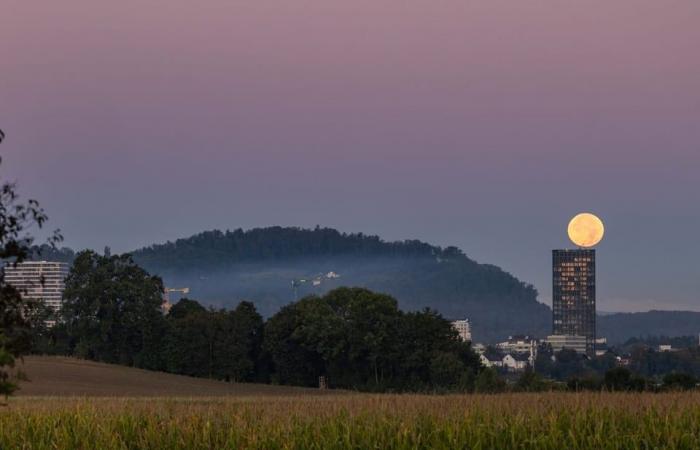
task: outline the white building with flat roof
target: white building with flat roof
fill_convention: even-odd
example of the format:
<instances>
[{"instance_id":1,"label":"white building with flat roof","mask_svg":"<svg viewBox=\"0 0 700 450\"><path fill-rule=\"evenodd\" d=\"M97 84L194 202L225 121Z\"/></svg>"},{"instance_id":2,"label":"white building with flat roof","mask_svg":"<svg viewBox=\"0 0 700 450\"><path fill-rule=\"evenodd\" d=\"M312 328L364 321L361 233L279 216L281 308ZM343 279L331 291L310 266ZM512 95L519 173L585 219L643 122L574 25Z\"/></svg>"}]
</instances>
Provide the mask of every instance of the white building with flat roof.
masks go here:
<instances>
[{"instance_id":1,"label":"white building with flat roof","mask_svg":"<svg viewBox=\"0 0 700 450\"><path fill-rule=\"evenodd\" d=\"M524 335L517 335L515 336L509 336L508 340L497 344L496 347L500 350L506 353L512 353L529 354L535 352L538 342L535 338Z\"/></svg>"},{"instance_id":2,"label":"white building with flat roof","mask_svg":"<svg viewBox=\"0 0 700 450\"><path fill-rule=\"evenodd\" d=\"M452 327L458 332L459 336L463 341L467 342L471 342L472 339L471 334L471 327L469 318L462 320L457 320L452 322Z\"/></svg>"},{"instance_id":3,"label":"white building with flat roof","mask_svg":"<svg viewBox=\"0 0 700 450\"><path fill-rule=\"evenodd\" d=\"M55 311L60 311L62 304L63 292L65 288L65 280L69 272L69 268L68 264L60 262L40 261L26 261L18 264L7 264L4 268L4 276L5 282L17 289L25 300L31 300L40 301L51 308Z\"/></svg>"}]
</instances>

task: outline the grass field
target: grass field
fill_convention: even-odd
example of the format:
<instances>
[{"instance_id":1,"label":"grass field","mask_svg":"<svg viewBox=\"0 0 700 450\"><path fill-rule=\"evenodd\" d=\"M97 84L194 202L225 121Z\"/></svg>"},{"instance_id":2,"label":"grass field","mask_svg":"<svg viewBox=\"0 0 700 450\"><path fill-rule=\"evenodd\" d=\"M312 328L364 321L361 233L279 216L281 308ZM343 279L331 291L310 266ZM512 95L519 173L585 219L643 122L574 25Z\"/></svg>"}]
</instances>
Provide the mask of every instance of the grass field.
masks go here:
<instances>
[{"instance_id":1,"label":"grass field","mask_svg":"<svg viewBox=\"0 0 700 450\"><path fill-rule=\"evenodd\" d=\"M36 397L14 398L0 413L0 448L55 449L201 449L224 448L262 449L612 449L683 449L700 448L700 394L597 394L548 393L544 394L506 394L490 396L336 395L298 397L150 398L58 398Z\"/></svg>"},{"instance_id":2,"label":"grass field","mask_svg":"<svg viewBox=\"0 0 700 450\"><path fill-rule=\"evenodd\" d=\"M146 396L227 396L256 395L299 395L318 394L319 390L258 384L231 383L143 370L133 368L62 357L27 356L20 367L28 376L31 382L21 382L17 396Z\"/></svg>"},{"instance_id":3,"label":"grass field","mask_svg":"<svg viewBox=\"0 0 700 450\"><path fill-rule=\"evenodd\" d=\"M700 449L700 393L658 394L564 393L439 396L417 395L368 395L264 385L224 383L64 358L31 357L26 359L24 368L33 382L22 384L21 395L10 399L8 405L0 408L0 449L207 449L230 448L253 449L623 449Z\"/></svg>"}]
</instances>

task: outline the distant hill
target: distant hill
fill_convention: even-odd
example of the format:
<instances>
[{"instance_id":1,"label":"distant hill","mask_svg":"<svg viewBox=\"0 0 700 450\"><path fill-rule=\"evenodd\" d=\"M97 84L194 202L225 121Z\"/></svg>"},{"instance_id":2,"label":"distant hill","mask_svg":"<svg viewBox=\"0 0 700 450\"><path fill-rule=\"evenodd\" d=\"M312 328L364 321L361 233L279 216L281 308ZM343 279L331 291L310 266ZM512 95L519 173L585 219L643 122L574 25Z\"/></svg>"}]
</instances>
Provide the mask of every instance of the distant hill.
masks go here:
<instances>
[{"instance_id":1,"label":"distant hill","mask_svg":"<svg viewBox=\"0 0 700 450\"><path fill-rule=\"evenodd\" d=\"M378 237L360 233L348 234L329 228L304 229L289 227L270 227L242 231L210 231L163 244L153 245L133 252L135 260L152 273L160 275L169 287L191 287L191 297L215 306L230 307L244 299L253 301L263 315L268 316L296 298L292 280L307 280L297 283L296 295L321 294L337 286L361 286L393 295L404 309L412 310L431 307L451 319L469 317L472 321L475 341L498 342L513 334L528 334L543 337L551 333L551 309L537 300L537 292L533 287L495 266L477 263L455 247L442 248L418 241L387 242ZM610 343L621 343L632 337L693 335L699 332L700 313L661 311L640 313L619 313L599 312L598 335L607 337ZM33 258L71 262L74 256L70 248L53 249L45 247L35 249ZM338 274L339 278L326 277L330 272Z\"/></svg>"},{"instance_id":2,"label":"distant hill","mask_svg":"<svg viewBox=\"0 0 700 450\"><path fill-rule=\"evenodd\" d=\"M66 247L58 248L54 248L46 244L39 246L33 246L28 256L30 260L40 261L41 260L57 262L63 262L71 264L75 257L75 252L71 249Z\"/></svg>"},{"instance_id":3,"label":"distant hill","mask_svg":"<svg viewBox=\"0 0 700 450\"><path fill-rule=\"evenodd\" d=\"M144 370L64 357L26 356L20 367L27 375L30 381L20 383L19 396L107 396L111 397L126 396L181 396L185 397L198 396L263 396L306 395L324 393L316 389L298 388L294 387L239 383L231 383Z\"/></svg>"},{"instance_id":4,"label":"distant hill","mask_svg":"<svg viewBox=\"0 0 700 450\"><path fill-rule=\"evenodd\" d=\"M700 331L700 312L682 311L661 311L653 310L648 312L632 313L616 313L598 317L597 323L598 335L607 337L610 344L621 344L633 337L666 336L672 337L692 335L697 336Z\"/></svg>"},{"instance_id":5,"label":"distant hill","mask_svg":"<svg viewBox=\"0 0 700 450\"><path fill-rule=\"evenodd\" d=\"M134 251L134 259L149 271L161 275L169 286L190 286L192 296L216 305L231 306L243 299L253 300L263 315L270 315L296 297L291 281L304 279L297 288L297 295L320 294L340 285L361 286L393 295L403 309L414 310L430 307L439 311L448 318L471 318L475 339L493 341L515 333L547 334L551 315L547 306L538 302L536 289L495 266L475 262L455 247L442 248L418 241L386 242L375 236L342 233L330 228L309 229L272 227L244 231L209 231L187 238Z\"/></svg>"}]
</instances>

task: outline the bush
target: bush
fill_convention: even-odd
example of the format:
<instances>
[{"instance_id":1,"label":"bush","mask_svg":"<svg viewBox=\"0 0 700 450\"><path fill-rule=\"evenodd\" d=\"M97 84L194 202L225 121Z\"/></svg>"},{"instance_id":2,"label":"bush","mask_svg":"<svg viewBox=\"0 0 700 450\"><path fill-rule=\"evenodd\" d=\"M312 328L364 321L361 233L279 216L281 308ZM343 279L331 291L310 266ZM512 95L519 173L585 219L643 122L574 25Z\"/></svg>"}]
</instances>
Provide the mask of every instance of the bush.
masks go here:
<instances>
[{"instance_id":1,"label":"bush","mask_svg":"<svg viewBox=\"0 0 700 450\"><path fill-rule=\"evenodd\" d=\"M506 386L505 381L501 379L493 368L486 368L480 372L475 381L475 391L478 393L496 393L503 392Z\"/></svg>"},{"instance_id":2,"label":"bush","mask_svg":"<svg viewBox=\"0 0 700 450\"><path fill-rule=\"evenodd\" d=\"M697 383L697 379L693 376L689 374L683 373L668 373L663 378L663 385L664 389L671 390L690 390L695 388Z\"/></svg>"}]
</instances>

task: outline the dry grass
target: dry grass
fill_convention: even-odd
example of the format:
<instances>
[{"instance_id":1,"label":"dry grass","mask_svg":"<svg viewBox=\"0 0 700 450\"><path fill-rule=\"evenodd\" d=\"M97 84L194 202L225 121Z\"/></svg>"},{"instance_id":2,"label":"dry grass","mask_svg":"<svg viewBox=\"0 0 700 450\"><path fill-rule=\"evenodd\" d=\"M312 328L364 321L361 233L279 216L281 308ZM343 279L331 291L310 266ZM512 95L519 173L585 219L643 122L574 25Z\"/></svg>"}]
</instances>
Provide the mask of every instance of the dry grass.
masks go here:
<instances>
[{"instance_id":1,"label":"dry grass","mask_svg":"<svg viewBox=\"0 0 700 450\"><path fill-rule=\"evenodd\" d=\"M238 396L265 395L305 395L318 392L318 390L279 386L239 383L228 383L217 381L143 370L127 367L63 357L25 356L21 367L31 381L20 384L19 396L151 396L215 396L234 395Z\"/></svg>"},{"instance_id":2,"label":"dry grass","mask_svg":"<svg viewBox=\"0 0 700 450\"><path fill-rule=\"evenodd\" d=\"M550 393L546 394L508 394L491 396L337 395L297 397L195 398L94 398L87 399L30 397L12 399L9 406L0 412L0 448L208 449L212 448L281 449L348 449L352 448L403 449L613 449L700 448L700 394L648 394Z\"/></svg>"}]
</instances>

